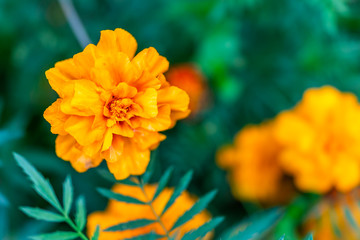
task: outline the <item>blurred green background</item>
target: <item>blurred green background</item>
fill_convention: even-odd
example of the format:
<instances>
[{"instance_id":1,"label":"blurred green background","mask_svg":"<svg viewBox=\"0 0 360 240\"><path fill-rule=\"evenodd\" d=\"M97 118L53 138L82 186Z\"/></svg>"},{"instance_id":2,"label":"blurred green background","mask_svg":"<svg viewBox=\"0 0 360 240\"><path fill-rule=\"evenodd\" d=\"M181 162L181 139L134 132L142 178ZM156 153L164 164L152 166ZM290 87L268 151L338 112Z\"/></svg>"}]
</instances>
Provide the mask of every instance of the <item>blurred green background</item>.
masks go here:
<instances>
[{"instance_id":1,"label":"blurred green background","mask_svg":"<svg viewBox=\"0 0 360 240\"><path fill-rule=\"evenodd\" d=\"M196 63L205 74L211 91L208 108L192 119L179 122L175 128L165 133L169 136L153 155L156 173L153 178L154 182L168 166L173 165L176 169L172 184L176 183L187 170L194 169L195 175L190 187L190 192L201 195L216 187L220 191L209 208L213 215L226 215L226 221L218 228L216 235L260 209L260 206L235 200L231 195L225 172L217 168L214 162L216 150L223 144L231 142L235 133L248 123L258 123L295 104L306 88L330 84L342 90L360 94L360 2L356 0L154 0L74 0L75 7L92 41L96 44L103 29L124 28L135 36L141 49L153 46L173 64L190 62ZM95 169L83 174L76 173L68 163L57 158L54 151L55 136L51 134L49 125L42 117L43 112L57 97L45 78L44 72L58 61L71 57L82 50L66 20L58 2L53 0L0 0L0 223L0 239L23 239L40 231L52 231L56 226L30 219L18 210L19 206L46 206L45 202L33 192L29 182L16 164L11 154L14 150L23 155L53 182L57 193L61 193L61 182L70 173L75 183L75 193L86 195L88 212L104 209L107 201L93 190L99 186L111 187L111 183L101 178Z\"/></svg>"}]
</instances>

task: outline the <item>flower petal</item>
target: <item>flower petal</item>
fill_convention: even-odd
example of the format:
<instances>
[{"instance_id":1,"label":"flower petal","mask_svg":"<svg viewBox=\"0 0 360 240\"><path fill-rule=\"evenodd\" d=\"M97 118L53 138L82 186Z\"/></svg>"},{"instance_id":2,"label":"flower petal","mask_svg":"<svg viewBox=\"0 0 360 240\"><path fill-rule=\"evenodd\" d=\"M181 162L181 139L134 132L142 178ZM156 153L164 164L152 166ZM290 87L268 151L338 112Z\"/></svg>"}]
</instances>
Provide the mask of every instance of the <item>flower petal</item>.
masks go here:
<instances>
[{"instance_id":1,"label":"flower petal","mask_svg":"<svg viewBox=\"0 0 360 240\"><path fill-rule=\"evenodd\" d=\"M70 116L68 120L65 123L65 131L75 138L78 143L83 146L89 145L103 138L104 135L106 130L106 123L105 121L100 123L98 122L103 120L95 120L97 119L93 117L71 116Z\"/></svg>"},{"instance_id":2,"label":"flower petal","mask_svg":"<svg viewBox=\"0 0 360 240\"><path fill-rule=\"evenodd\" d=\"M113 51L117 51L125 53L130 59L132 59L136 51L137 47L137 43L135 39L131 34L126 31L122 29L119 28L114 31L108 30L101 31L101 34L99 42L97 45L98 49L106 54L111 54L115 52Z\"/></svg>"},{"instance_id":3,"label":"flower petal","mask_svg":"<svg viewBox=\"0 0 360 240\"><path fill-rule=\"evenodd\" d=\"M187 93L183 90L179 88L172 86L171 87L160 89L158 92L158 104L169 104L172 110L183 111L187 111L188 109L189 101L189 97Z\"/></svg>"},{"instance_id":4,"label":"flower petal","mask_svg":"<svg viewBox=\"0 0 360 240\"><path fill-rule=\"evenodd\" d=\"M117 87L113 90L113 95L117 98L131 98L135 96L137 92L137 89L134 87L130 86L127 84L123 82L120 82Z\"/></svg>"},{"instance_id":5,"label":"flower petal","mask_svg":"<svg viewBox=\"0 0 360 240\"><path fill-rule=\"evenodd\" d=\"M137 119L141 127L151 131L163 131L167 129L171 126L172 122L170 116L170 114L171 110L169 105L162 105L158 110L158 114L156 117L148 119Z\"/></svg>"},{"instance_id":6,"label":"flower petal","mask_svg":"<svg viewBox=\"0 0 360 240\"><path fill-rule=\"evenodd\" d=\"M167 71L169 67L169 63L165 57L159 55L159 53L153 47L149 47L151 48L144 49L133 58L132 63L139 69L143 71L145 70L146 71L150 72L153 76L157 77L158 75Z\"/></svg>"},{"instance_id":7,"label":"flower petal","mask_svg":"<svg viewBox=\"0 0 360 240\"><path fill-rule=\"evenodd\" d=\"M66 135L67 133L64 129L64 124L68 117L67 115L60 111L60 105L62 101L59 97L51 106L50 106L45 110L44 114L44 118L50 123L51 127L51 131L53 134Z\"/></svg>"},{"instance_id":8,"label":"flower petal","mask_svg":"<svg viewBox=\"0 0 360 240\"><path fill-rule=\"evenodd\" d=\"M143 114L141 114L142 117L151 118L157 116L158 112L157 99L157 92L156 90L152 88L148 88L145 92L137 93L139 94L134 97L134 102L140 105L144 111Z\"/></svg>"},{"instance_id":9,"label":"flower petal","mask_svg":"<svg viewBox=\"0 0 360 240\"><path fill-rule=\"evenodd\" d=\"M90 168L98 166L101 162L103 160L99 157L91 158L85 155L80 149L75 146L77 146L76 141L72 136L68 135L59 135L56 140L56 152L57 156L67 161L70 161L74 169L79 172L83 172Z\"/></svg>"},{"instance_id":10,"label":"flower petal","mask_svg":"<svg viewBox=\"0 0 360 240\"><path fill-rule=\"evenodd\" d=\"M119 122L111 127L111 130L113 134L120 135L126 137L133 137L134 135L134 130L130 127L128 123L124 122Z\"/></svg>"},{"instance_id":11,"label":"flower petal","mask_svg":"<svg viewBox=\"0 0 360 240\"><path fill-rule=\"evenodd\" d=\"M144 149L142 150L149 149L154 149L159 145L160 141L162 141L167 138L166 137L166 136L157 132L149 131L148 131L144 129L140 129L136 131L133 139L136 144L137 144L139 149Z\"/></svg>"},{"instance_id":12,"label":"flower petal","mask_svg":"<svg viewBox=\"0 0 360 240\"><path fill-rule=\"evenodd\" d=\"M115 161L107 161L108 167L110 172L114 174L115 178L119 180L124 179L131 175L140 175L144 173L150 160L150 150L146 149L147 150L142 150L138 148L136 144L131 141L127 139L124 139L124 144L123 151L119 160Z\"/></svg>"}]
</instances>

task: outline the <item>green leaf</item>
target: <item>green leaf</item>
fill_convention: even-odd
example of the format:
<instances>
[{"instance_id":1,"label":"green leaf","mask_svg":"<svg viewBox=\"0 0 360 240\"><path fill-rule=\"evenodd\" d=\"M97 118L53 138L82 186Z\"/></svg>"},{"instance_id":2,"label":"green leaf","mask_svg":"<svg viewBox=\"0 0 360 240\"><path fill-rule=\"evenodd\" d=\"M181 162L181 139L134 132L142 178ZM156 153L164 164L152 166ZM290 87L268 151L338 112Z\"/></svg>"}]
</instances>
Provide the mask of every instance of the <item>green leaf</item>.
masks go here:
<instances>
[{"instance_id":1,"label":"green leaf","mask_svg":"<svg viewBox=\"0 0 360 240\"><path fill-rule=\"evenodd\" d=\"M31 239L36 240L69 240L74 239L79 237L79 235L78 234L74 232L59 231L54 233L44 234L40 235L31 237Z\"/></svg>"},{"instance_id":2,"label":"green leaf","mask_svg":"<svg viewBox=\"0 0 360 240\"><path fill-rule=\"evenodd\" d=\"M35 191L48 202L58 210L62 213L62 208L59 202L51 185L28 161L20 155L16 153L13 153L14 157L18 164L29 177L33 183Z\"/></svg>"},{"instance_id":3,"label":"green leaf","mask_svg":"<svg viewBox=\"0 0 360 240\"><path fill-rule=\"evenodd\" d=\"M169 167L165 172L160 179L155 193L152 199L153 202L157 197L163 190L166 186L168 182L170 177L173 170L173 167Z\"/></svg>"},{"instance_id":4,"label":"green leaf","mask_svg":"<svg viewBox=\"0 0 360 240\"><path fill-rule=\"evenodd\" d=\"M192 171L188 171L185 175L180 181L179 184L174 191L174 192L167 203L164 209L163 210L161 215L163 215L167 210L175 201L180 195L187 187L191 180L193 173Z\"/></svg>"},{"instance_id":5,"label":"green leaf","mask_svg":"<svg viewBox=\"0 0 360 240\"><path fill-rule=\"evenodd\" d=\"M346 205L343 209L346 217L351 226L355 229L358 229L359 227L357 223L352 214L347 206Z\"/></svg>"},{"instance_id":6,"label":"green leaf","mask_svg":"<svg viewBox=\"0 0 360 240\"><path fill-rule=\"evenodd\" d=\"M279 239L280 240L285 240L285 235L286 234L282 235Z\"/></svg>"},{"instance_id":7,"label":"green leaf","mask_svg":"<svg viewBox=\"0 0 360 240\"><path fill-rule=\"evenodd\" d=\"M109 232L113 232L126 230L138 228L146 226L155 222L155 220L149 219L139 219L131 221L125 223L121 223L105 229L105 231Z\"/></svg>"},{"instance_id":8,"label":"green leaf","mask_svg":"<svg viewBox=\"0 0 360 240\"><path fill-rule=\"evenodd\" d=\"M64 211L66 215L70 215L69 214L73 200L73 190L71 178L72 177L68 176L67 177L64 183L63 184L63 199Z\"/></svg>"},{"instance_id":9,"label":"green leaf","mask_svg":"<svg viewBox=\"0 0 360 240\"><path fill-rule=\"evenodd\" d=\"M86 223L86 209L85 200L83 196L81 196L77 199L76 203L76 207L75 222L78 227L80 230L81 232L84 228Z\"/></svg>"},{"instance_id":10,"label":"green leaf","mask_svg":"<svg viewBox=\"0 0 360 240\"><path fill-rule=\"evenodd\" d=\"M51 222L62 222L65 220L64 216L62 216L56 213L38 208L26 207L20 207L20 210L24 212L27 215L38 220L41 220Z\"/></svg>"},{"instance_id":11,"label":"green leaf","mask_svg":"<svg viewBox=\"0 0 360 240\"><path fill-rule=\"evenodd\" d=\"M130 179L131 177L120 181L117 181L118 183L131 186L138 186L138 184L134 182Z\"/></svg>"},{"instance_id":12,"label":"green leaf","mask_svg":"<svg viewBox=\"0 0 360 240\"><path fill-rule=\"evenodd\" d=\"M113 199L117 201L129 203L136 204L146 204L146 203L135 198L128 196L127 196L117 193L111 191L103 188L99 188L97 189L100 194L110 199Z\"/></svg>"},{"instance_id":13,"label":"green leaf","mask_svg":"<svg viewBox=\"0 0 360 240\"><path fill-rule=\"evenodd\" d=\"M137 237L127 238L123 240L155 240L160 238L164 238L165 237L164 235L160 235L156 233L152 232L147 234L136 236Z\"/></svg>"},{"instance_id":14,"label":"green leaf","mask_svg":"<svg viewBox=\"0 0 360 240\"><path fill-rule=\"evenodd\" d=\"M91 239L92 240L98 240L100 232L100 228L98 224L96 227L96 229Z\"/></svg>"},{"instance_id":15,"label":"green leaf","mask_svg":"<svg viewBox=\"0 0 360 240\"><path fill-rule=\"evenodd\" d=\"M197 214L204 210L210 202L215 196L217 192L217 190L213 190L198 200L192 207L192 208L187 211L180 217L177 220L173 226L171 230L173 230L189 221L190 220Z\"/></svg>"},{"instance_id":16,"label":"green leaf","mask_svg":"<svg viewBox=\"0 0 360 240\"><path fill-rule=\"evenodd\" d=\"M313 234L311 233L309 233L305 238L304 240L313 240Z\"/></svg>"},{"instance_id":17,"label":"green leaf","mask_svg":"<svg viewBox=\"0 0 360 240\"><path fill-rule=\"evenodd\" d=\"M214 218L204 224L197 229L189 232L184 235L182 239L183 240L195 240L198 238L204 237L207 233L211 231L217 226L224 220L224 217L218 217Z\"/></svg>"}]
</instances>

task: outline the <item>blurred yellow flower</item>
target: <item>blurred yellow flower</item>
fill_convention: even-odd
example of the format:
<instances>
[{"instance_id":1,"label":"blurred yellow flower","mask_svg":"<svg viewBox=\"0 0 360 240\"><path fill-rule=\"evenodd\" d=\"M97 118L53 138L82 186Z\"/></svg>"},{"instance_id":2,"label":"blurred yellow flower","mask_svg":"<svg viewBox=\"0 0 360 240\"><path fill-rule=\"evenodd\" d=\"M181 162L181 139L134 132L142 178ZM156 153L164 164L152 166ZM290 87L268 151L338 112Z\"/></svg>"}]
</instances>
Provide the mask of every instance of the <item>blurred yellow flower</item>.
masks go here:
<instances>
[{"instance_id":1,"label":"blurred yellow flower","mask_svg":"<svg viewBox=\"0 0 360 240\"><path fill-rule=\"evenodd\" d=\"M144 227L117 232L100 232L99 240L110 240L130 238L152 232L163 235L166 229L170 236L177 237L174 239L179 239L187 232L196 229L209 220L210 220L210 215L205 211L198 214L192 219L185 224L171 232L169 232L171 228L176 221L183 213L191 208L197 199L186 192L183 192L171 207L167 210L165 214L160 217L162 225L157 222ZM95 231L97 225L99 225L101 230L122 223L138 219L151 219L156 220L161 213L173 192L173 188L165 188L152 204L153 209L148 205L144 205L132 204L110 200L107 209L103 212L96 212L89 215L87 223L88 236L92 236ZM154 196L157 185L146 185L143 192L140 187L119 184L114 186L113 191L128 196L135 197L141 201L148 202ZM209 234L203 239L209 239L211 234Z\"/></svg>"},{"instance_id":2,"label":"blurred yellow flower","mask_svg":"<svg viewBox=\"0 0 360 240\"><path fill-rule=\"evenodd\" d=\"M319 240L356 240L360 239L360 233L358 227L360 224L360 209L358 204L359 194L359 190L357 189L352 192L344 194L334 192L322 199L309 213L305 218L302 227L302 232L306 234L312 231L314 239Z\"/></svg>"},{"instance_id":3,"label":"blurred yellow flower","mask_svg":"<svg viewBox=\"0 0 360 240\"><path fill-rule=\"evenodd\" d=\"M345 192L351 190L360 184L360 106L355 95L348 93L342 93L330 86L326 86L318 89L311 89L306 91L301 102L292 110L286 111L278 115L274 124L274 133L276 140L281 146L281 153L279 156L279 160L282 167L288 174L294 176L296 186L301 190L307 192L325 193L334 188L339 191Z\"/></svg>"},{"instance_id":4,"label":"blurred yellow flower","mask_svg":"<svg viewBox=\"0 0 360 240\"><path fill-rule=\"evenodd\" d=\"M222 147L217 154L217 162L219 166L229 171L228 176L232 191L235 197L241 200L245 200L269 204L285 202L292 196L293 192L291 183L284 178L283 172L278 163L278 157L280 146L275 142L272 131L273 122L267 122L257 126L247 126L236 135L234 145Z\"/></svg>"},{"instance_id":5,"label":"blurred yellow flower","mask_svg":"<svg viewBox=\"0 0 360 240\"><path fill-rule=\"evenodd\" d=\"M117 179L123 179L131 175L138 175L144 173L150 159L150 150L154 149L166 137L158 132L168 129L175 124L176 120L186 117L190 112L188 108L189 98L186 92L169 84L163 74L168 68L169 62L152 47L143 50L134 57L138 45L133 36L124 30L117 29L113 31L107 30L101 32L101 36L97 45L90 44L82 52L67 60L56 63L54 68L47 71L46 75L52 88L58 93L59 97L44 113L44 117L51 125L51 132L58 135L56 142L56 152L59 157L70 162L77 171L82 172L99 165L102 159L106 160L110 171L114 174Z\"/></svg>"},{"instance_id":6,"label":"blurred yellow flower","mask_svg":"<svg viewBox=\"0 0 360 240\"><path fill-rule=\"evenodd\" d=\"M178 87L182 89L188 93L190 98L190 102L189 106L192 115L196 114L203 108L206 103L206 99L208 94L208 90L204 76L196 66L191 64L181 64L171 67L170 69L166 74L166 78L170 84Z\"/></svg>"}]
</instances>

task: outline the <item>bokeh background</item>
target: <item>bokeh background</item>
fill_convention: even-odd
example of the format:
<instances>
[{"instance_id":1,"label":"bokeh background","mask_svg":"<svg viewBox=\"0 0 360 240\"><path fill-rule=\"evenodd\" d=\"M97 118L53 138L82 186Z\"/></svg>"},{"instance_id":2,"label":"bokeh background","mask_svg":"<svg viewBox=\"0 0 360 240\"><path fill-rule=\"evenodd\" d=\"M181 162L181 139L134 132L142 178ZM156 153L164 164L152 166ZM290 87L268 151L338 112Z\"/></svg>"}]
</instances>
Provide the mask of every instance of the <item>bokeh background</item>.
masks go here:
<instances>
[{"instance_id":1,"label":"bokeh background","mask_svg":"<svg viewBox=\"0 0 360 240\"><path fill-rule=\"evenodd\" d=\"M194 176L189 189L193 194L202 195L215 187L220 191L209 208L212 214L226 216L225 220L217 230L216 238L228 228L260 210L263 206L239 201L232 197L226 178L226 173L215 165L215 151L224 144L231 142L235 133L248 123L257 123L274 116L281 111L295 105L306 88L330 84L343 91L350 91L360 96L360 2L355 0L141 0L74 0L74 5L92 41L97 43L101 30L123 28L135 36L141 49L152 46L170 61L170 66L182 63L195 63L204 74L208 88L205 108L191 119L180 121L175 128L166 132L168 137L152 155L155 170L154 181L171 165L176 169L172 184L176 183L187 170L194 169ZM95 188L101 186L110 187L111 183L101 178L96 169L80 174L73 170L70 164L57 158L54 151L55 136L51 134L49 125L42 117L43 112L57 97L48 84L44 72L58 61L71 57L82 50L56 0L0 0L0 210L0 239L23 239L36 233L53 230L55 225L32 220L19 211L18 206L47 206L45 202L34 193L29 182L10 154L15 151L23 155L53 183L56 192L61 193L61 183L68 174L72 176L76 193L86 196L88 212L104 209L107 200L95 192Z\"/></svg>"}]
</instances>

